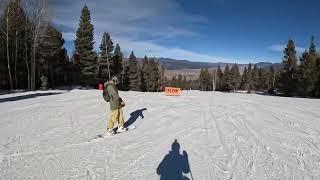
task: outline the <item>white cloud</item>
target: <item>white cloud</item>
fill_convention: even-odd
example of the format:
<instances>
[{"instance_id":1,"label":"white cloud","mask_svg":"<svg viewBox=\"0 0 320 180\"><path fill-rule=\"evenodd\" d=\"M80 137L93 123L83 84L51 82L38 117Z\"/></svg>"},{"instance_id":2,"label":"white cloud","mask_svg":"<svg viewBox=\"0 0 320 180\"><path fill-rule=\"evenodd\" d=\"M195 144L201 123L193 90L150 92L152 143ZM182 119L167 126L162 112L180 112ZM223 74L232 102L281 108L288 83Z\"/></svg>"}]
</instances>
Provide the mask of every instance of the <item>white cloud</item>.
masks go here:
<instances>
[{"instance_id":1,"label":"white cloud","mask_svg":"<svg viewBox=\"0 0 320 180\"><path fill-rule=\"evenodd\" d=\"M286 45L284 44L275 44L277 45L272 45L268 47L269 50L277 52L283 52L286 47ZM297 46L295 47L297 52L299 53L303 53L307 48L304 48L302 47Z\"/></svg>"},{"instance_id":2,"label":"white cloud","mask_svg":"<svg viewBox=\"0 0 320 180\"><path fill-rule=\"evenodd\" d=\"M113 38L122 45L120 46L125 49L130 50L134 47L134 52L137 56L142 57L147 54L150 57L161 57L172 58L180 60L188 60L206 62L228 62L232 63L235 62L235 59L229 59L211 56L209 55L198 53L175 47L165 47L151 42L139 41L134 41L117 37ZM129 54L129 51L126 53Z\"/></svg>"},{"instance_id":3,"label":"white cloud","mask_svg":"<svg viewBox=\"0 0 320 180\"><path fill-rule=\"evenodd\" d=\"M197 15L185 13L182 7L174 0L106 0L102 1L98 0L86 1L90 10L92 19L95 29L95 48L98 49L103 32L110 32L112 38L115 43L119 43L121 47L128 54L132 49L138 57L146 55L154 57L164 57L178 59L184 59L196 61L217 62L217 61L234 62L234 60L216 57L187 50L176 47L163 46L158 44L159 40L179 38L197 36L198 34L193 29L187 28L196 26L198 24L202 24L207 22L206 18ZM77 3L73 0L48 0L55 14L54 22L62 27L70 27L61 30L65 39L71 41L75 39L75 32L78 25L80 14L84 3ZM71 33L70 28L74 29Z\"/></svg>"},{"instance_id":4,"label":"white cloud","mask_svg":"<svg viewBox=\"0 0 320 180\"><path fill-rule=\"evenodd\" d=\"M139 57L144 57L142 56L146 55L149 57L160 57L171 58L181 60L186 60L206 62L227 62L231 63L238 62L240 61L235 59L230 59L221 57L217 57L199 53L194 52L176 47L168 47L162 46L152 42L153 41L137 41L117 36L113 36L113 41L120 44L121 48L124 53L125 56L128 57L132 50L138 58ZM63 35L66 40L73 41L75 38L75 33L63 33ZM95 42L95 46L97 50L100 43L100 42ZM100 37L96 36L95 39L99 38ZM247 61L242 61L245 62Z\"/></svg>"},{"instance_id":5,"label":"white cloud","mask_svg":"<svg viewBox=\"0 0 320 180\"><path fill-rule=\"evenodd\" d=\"M91 11L92 20L95 27L95 33L100 35L105 31L109 32L113 35L138 39L148 36L159 38L163 38L183 36L191 36L196 34L193 30L185 27L186 24L194 24L206 22L207 20L201 16L193 15L185 13L180 5L173 0L107 0L102 1L96 0L91 0L87 2L88 6ZM64 26L71 26L75 30L77 27L81 11L84 4L81 2L75 3L75 0L51 0L48 2L52 4L54 15L54 20L56 24L60 24Z\"/></svg>"}]
</instances>

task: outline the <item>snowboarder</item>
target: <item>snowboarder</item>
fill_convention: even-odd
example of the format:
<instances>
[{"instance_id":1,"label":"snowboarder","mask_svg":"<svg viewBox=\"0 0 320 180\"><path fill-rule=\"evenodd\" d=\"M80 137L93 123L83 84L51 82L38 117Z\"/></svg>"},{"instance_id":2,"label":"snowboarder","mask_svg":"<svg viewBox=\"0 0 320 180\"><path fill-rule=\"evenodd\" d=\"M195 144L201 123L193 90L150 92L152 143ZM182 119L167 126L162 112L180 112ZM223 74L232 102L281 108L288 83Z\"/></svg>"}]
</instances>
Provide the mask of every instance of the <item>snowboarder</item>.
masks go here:
<instances>
[{"instance_id":1,"label":"snowboarder","mask_svg":"<svg viewBox=\"0 0 320 180\"><path fill-rule=\"evenodd\" d=\"M109 101L111 112L110 118L107 125L107 135L114 135L115 133L113 129L115 123L118 123L117 133L119 133L127 131L127 129L124 125L124 118L123 111L122 109L125 105L124 101L120 98L116 86L118 83L118 78L115 76L113 76L112 79L105 83L104 85L106 89L106 91L110 99L109 100Z\"/></svg>"},{"instance_id":2,"label":"snowboarder","mask_svg":"<svg viewBox=\"0 0 320 180\"><path fill-rule=\"evenodd\" d=\"M175 140L171 147L172 149L165 157L159 165L157 169L157 174L160 175L160 180L188 180L190 179L182 174L184 173L191 173L189 164L188 155L186 151L183 151L183 155L180 154L180 145L177 140Z\"/></svg>"}]
</instances>

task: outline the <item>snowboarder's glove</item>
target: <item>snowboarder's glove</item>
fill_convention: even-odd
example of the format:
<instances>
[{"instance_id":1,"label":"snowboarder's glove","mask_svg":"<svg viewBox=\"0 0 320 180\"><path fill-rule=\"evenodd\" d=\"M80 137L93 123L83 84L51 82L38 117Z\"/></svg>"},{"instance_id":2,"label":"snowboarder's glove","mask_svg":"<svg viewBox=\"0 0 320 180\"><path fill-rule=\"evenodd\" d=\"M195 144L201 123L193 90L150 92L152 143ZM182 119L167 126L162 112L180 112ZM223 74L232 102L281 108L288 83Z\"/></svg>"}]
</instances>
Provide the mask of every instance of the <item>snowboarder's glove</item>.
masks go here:
<instances>
[{"instance_id":1,"label":"snowboarder's glove","mask_svg":"<svg viewBox=\"0 0 320 180\"><path fill-rule=\"evenodd\" d=\"M125 107L125 104L122 100L121 105L123 107Z\"/></svg>"},{"instance_id":2,"label":"snowboarder's glove","mask_svg":"<svg viewBox=\"0 0 320 180\"><path fill-rule=\"evenodd\" d=\"M125 103L122 99L122 98L119 97L119 100L122 107L126 106L125 105Z\"/></svg>"}]
</instances>

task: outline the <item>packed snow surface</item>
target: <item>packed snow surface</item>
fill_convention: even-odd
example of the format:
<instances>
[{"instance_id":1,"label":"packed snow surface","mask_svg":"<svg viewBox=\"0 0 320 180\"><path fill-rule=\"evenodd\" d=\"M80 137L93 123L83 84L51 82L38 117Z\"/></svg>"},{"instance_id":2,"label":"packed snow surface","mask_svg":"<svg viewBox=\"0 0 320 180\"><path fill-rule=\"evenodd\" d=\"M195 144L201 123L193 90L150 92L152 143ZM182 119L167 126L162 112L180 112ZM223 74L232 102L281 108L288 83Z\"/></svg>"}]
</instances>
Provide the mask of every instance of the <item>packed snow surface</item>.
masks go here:
<instances>
[{"instance_id":1,"label":"packed snow surface","mask_svg":"<svg viewBox=\"0 0 320 180\"><path fill-rule=\"evenodd\" d=\"M108 105L103 99L99 90L73 90L63 91L29 92L10 94L0 96L0 179L8 180L31 179L116 179L120 180L135 179L139 180L164 179L194 179L198 180L229 179L320 179L320 100L310 99L275 97L251 94L241 94L210 92L184 91L181 97L168 97L160 93L119 92L127 104L123 111L128 125L135 125L136 129L110 137L94 139L94 137L104 132L110 111Z\"/></svg>"}]
</instances>

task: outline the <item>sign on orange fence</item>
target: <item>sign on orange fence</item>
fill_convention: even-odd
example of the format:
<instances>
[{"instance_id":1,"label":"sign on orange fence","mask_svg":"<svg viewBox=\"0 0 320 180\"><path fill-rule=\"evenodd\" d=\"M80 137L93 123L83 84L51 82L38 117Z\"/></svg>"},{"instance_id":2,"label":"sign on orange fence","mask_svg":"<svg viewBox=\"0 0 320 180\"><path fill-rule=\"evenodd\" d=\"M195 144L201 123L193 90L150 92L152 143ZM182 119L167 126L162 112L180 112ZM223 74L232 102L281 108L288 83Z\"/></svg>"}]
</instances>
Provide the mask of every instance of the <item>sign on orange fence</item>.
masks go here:
<instances>
[{"instance_id":1,"label":"sign on orange fence","mask_svg":"<svg viewBox=\"0 0 320 180\"><path fill-rule=\"evenodd\" d=\"M180 96L181 94L181 89L179 88L169 87L165 87L165 92L166 96Z\"/></svg>"}]
</instances>

